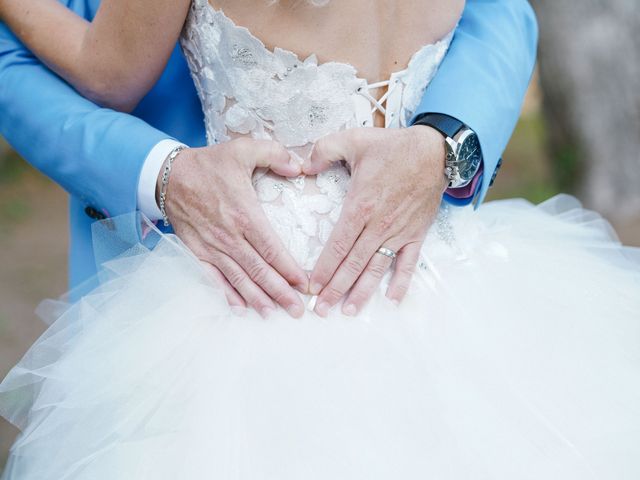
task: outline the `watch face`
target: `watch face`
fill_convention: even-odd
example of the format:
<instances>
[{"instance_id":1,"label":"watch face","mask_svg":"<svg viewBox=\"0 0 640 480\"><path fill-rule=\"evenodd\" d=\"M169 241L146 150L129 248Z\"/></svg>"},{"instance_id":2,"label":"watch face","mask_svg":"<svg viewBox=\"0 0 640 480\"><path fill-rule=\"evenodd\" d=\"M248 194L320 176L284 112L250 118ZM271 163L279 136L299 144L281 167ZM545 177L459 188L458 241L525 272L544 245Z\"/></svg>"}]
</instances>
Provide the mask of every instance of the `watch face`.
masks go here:
<instances>
[{"instance_id":1,"label":"watch face","mask_svg":"<svg viewBox=\"0 0 640 480\"><path fill-rule=\"evenodd\" d=\"M480 165L482 158L481 149L477 135L470 131L468 135L464 138L458 152L458 163L459 173L463 181L467 182L471 180L476 173Z\"/></svg>"}]
</instances>

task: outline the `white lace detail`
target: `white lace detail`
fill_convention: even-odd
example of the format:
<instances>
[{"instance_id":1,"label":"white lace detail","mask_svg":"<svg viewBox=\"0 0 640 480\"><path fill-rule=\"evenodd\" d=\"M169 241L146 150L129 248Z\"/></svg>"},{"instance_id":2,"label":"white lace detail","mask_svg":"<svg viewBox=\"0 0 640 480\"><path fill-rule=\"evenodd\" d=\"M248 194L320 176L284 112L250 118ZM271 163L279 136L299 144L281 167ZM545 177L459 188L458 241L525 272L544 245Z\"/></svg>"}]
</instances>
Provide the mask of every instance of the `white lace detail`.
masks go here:
<instances>
[{"instance_id":1,"label":"white lace detail","mask_svg":"<svg viewBox=\"0 0 640 480\"><path fill-rule=\"evenodd\" d=\"M293 52L278 48L271 51L245 28L235 25L222 11L214 9L206 0L193 0L181 40L203 108L208 142L213 145L240 136L277 140L287 147L301 162L309 155L315 141L328 134L348 128L372 125L376 110L384 114L386 128L405 127L418 105L426 87L433 77L449 46L453 32L437 43L423 47L413 56L406 70L394 73L389 80L372 84L359 77L354 66L335 62L319 63L314 54L302 60ZM349 173L345 165L337 165L318 175L313 183L310 178L285 179L264 170L256 171L253 182L266 215L295 259L308 270L313 267L337 220L349 185ZM386 93L378 100L371 96L370 89L387 87Z\"/></svg>"}]
</instances>

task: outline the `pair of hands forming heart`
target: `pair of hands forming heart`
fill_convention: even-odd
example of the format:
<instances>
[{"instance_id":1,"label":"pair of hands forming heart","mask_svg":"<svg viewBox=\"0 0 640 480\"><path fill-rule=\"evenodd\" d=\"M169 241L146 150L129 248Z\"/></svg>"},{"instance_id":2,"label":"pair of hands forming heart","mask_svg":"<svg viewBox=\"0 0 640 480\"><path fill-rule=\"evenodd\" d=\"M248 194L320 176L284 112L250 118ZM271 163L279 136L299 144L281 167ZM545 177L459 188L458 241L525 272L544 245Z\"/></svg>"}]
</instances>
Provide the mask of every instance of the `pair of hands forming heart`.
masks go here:
<instances>
[{"instance_id":1,"label":"pair of hands forming heart","mask_svg":"<svg viewBox=\"0 0 640 480\"><path fill-rule=\"evenodd\" d=\"M417 126L404 129L358 128L332 134L318 140L310 158L301 167L279 143L243 138L208 147L183 150L174 164L167 190L166 211L176 233L223 285L229 304L236 309L253 308L266 317L280 306L296 319L304 314L305 307L298 292L318 295L315 310L322 317L347 294L342 310L346 315L356 315L375 291L392 262L391 258L375 253L382 246L398 252L395 269L387 293L388 298L399 304L407 292L426 233L434 218L447 183L444 174L444 148L442 136L430 127ZM351 184L341 215L310 277L300 267L286 250L259 205L252 183L252 174L256 167L265 167L282 176L315 175L342 159L351 166Z\"/></svg>"}]
</instances>

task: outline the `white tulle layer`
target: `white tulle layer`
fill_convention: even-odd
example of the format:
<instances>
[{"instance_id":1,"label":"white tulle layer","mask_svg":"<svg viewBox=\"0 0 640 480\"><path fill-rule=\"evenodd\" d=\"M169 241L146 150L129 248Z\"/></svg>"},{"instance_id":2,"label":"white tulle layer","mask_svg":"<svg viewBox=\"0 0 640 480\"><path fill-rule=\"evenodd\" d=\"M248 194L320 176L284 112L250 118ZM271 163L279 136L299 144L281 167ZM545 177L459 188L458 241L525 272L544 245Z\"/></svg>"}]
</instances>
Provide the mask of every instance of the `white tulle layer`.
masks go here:
<instances>
[{"instance_id":1,"label":"white tulle layer","mask_svg":"<svg viewBox=\"0 0 640 480\"><path fill-rule=\"evenodd\" d=\"M22 429L3 477L7 480L221 479L276 480L436 479L637 480L640 476L640 262L637 250L620 246L601 217L581 209L573 199L562 195L538 207L516 200L489 203L478 211L460 210L451 215L453 243L431 234L423 251L428 268L419 271L407 301L398 308L386 301L382 290L359 319L346 318L336 312L326 321L308 313L301 321L279 314L265 321L252 314L234 317L199 265L173 237L165 236L153 251L139 248L105 266L102 286L65 311L0 385L0 412Z\"/></svg>"}]
</instances>

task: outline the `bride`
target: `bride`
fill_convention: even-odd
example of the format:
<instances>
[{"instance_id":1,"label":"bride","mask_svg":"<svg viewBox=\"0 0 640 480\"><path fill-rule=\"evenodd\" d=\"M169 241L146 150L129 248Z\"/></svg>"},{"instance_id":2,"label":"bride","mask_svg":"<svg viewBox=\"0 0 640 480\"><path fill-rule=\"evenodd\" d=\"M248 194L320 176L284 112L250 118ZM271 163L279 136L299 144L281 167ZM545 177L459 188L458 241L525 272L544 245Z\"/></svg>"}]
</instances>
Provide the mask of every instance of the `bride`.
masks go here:
<instances>
[{"instance_id":1,"label":"bride","mask_svg":"<svg viewBox=\"0 0 640 480\"><path fill-rule=\"evenodd\" d=\"M389 223L411 226L410 216L434 223L423 236L409 231L410 243L384 245L375 261L383 282L366 285L374 292L367 306L329 310L327 294L311 286L304 313L275 311L265 320L251 311L239 319L225 300L218 273L200 263L203 253L180 242L189 231L164 234L143 217L132 214L95 224L94 237L103 264L97 288L74 303L44 302L40 310L53 323L0 385L0 412L23 431L13 447L3 479L219 478L224 479L341 479L438 478L537 479L636 478L640 473L640 256L638 250L620 245L607 223L566 195L535 206L520 200L490 202L479 209L439 207L438 213L418 204ZM327 272L317 272L349 194L351 178L368 167L349 158L349 144L385 129L405 126L445 55L463 8L463 1L432 1L432 16L415 21L415 1L391 2L408 27L401 34L380 21L379 11L362 1L313 2L319 10L270 6L262 1L140 1L118 9L105 0L91 28L95 69L79 68L76 54L49 48L51 34L74 36L85 27L53 2L8 3L3 14L48 65L91 99L123 111L131 109L156 80L179 34L202 103L209 143L259 141L252 147L278 149L279 161L254 171L252 184L265 215L295 260L316 280ZM176 149L165 166L158 190L165 221L174 222L182 213L171 197L182 151ZM418 267L407 293L385 296L387 290L399 292L397 274L405 245L413 245ZM33 8L53 29L27 29L10 9ZM344 30L354 22L371 26L367 41L344 45ZM119 70L129 55L146 57L145 69ZM315 15L326 15L334 30L308 29ZM442 175L432 187L442 193L451 179ZM172 12L156 22L153 11ZM119 40L129 51L117 50Z\"/></svg>"}]
</instances>

